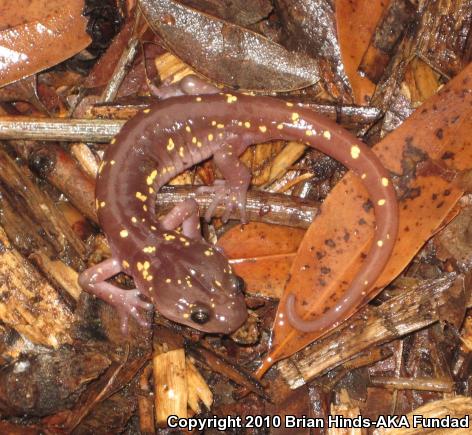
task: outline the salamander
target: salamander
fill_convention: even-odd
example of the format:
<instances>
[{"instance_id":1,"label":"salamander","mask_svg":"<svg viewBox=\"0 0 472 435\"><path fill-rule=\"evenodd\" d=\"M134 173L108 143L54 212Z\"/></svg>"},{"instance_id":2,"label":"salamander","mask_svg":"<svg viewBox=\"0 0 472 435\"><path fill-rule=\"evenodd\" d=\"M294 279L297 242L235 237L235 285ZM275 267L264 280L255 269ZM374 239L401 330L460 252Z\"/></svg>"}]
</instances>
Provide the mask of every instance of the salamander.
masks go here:
<instances>
[{"instance_id":1,"label":"salamander","mask_svg":"<svg viewBox=\"0 0 472 435\"><path fill-rule=\"evenodd\" d=\"M297 330L308 331L324 329L336 322L353 306L363 299L369 286L381 273L392 251L397 236L398 216L396 195L387 171L369 148L340 126L310 110L272 97L218 92L205 95L181 95L156 102L128 121L106 150L99 172L96 191L96 203L99 220L110 246L113 257L81 273L79 280L83 287L116 307L125 328L130 315L142 325L147 326L143 312L154 307L165 317L205 332L216 333L231 333L245 321L247 314L243 296L241 279L235 275L224 254L204 241L200 235L197 205L193 200L186 200L162 219L156 219L155 194L160 188L185 169L212 157L225 180L205 189L214 191L215 198L204 218L210 219L216 206L223 201L227 211L225 219L234 208L239 208L241 220L245 222L245 200L251 177L249 171L238 158L250 144L276 140L298 141L317 149L339 161L362 179L373 205L376 219L375 235L370 249L359 272L342 298L324 314L311 321L303 320L297 313L295 295L288 295L286 309L287 319ZM105 280L120 272L133 276L136 287L133 291L121 289ZM140 298L141 294L150 300L152 304Z\"/></svg>"}]
</instances>

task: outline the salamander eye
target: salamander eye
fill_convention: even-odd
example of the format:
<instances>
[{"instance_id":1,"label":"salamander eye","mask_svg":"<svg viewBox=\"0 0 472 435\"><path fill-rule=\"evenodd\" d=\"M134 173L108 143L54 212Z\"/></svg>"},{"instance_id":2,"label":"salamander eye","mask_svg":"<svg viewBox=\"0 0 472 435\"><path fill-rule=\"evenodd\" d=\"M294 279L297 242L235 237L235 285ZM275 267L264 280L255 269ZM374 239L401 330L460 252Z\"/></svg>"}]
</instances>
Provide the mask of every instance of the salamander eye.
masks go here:
<instances>
[{"instance_id":1,"label":"salamander eye","mask_svg":"<svg viewBox=\"0 0 472 435\"><path fill-rule=\"evenodd\" d=\"M203 324L207 323L210 319L210 314L211 316L210 310L209 308L203 305L197 305L192 309L190 317L191 317L192 321L198 324Z\"/></svg>"},{"instance_id":2,"label":"salamander eye","mask_svg":"<svg viewBox=\"0 0 472 435\"><path fill-rule=\"evenodd\" d=\"M236 289L238 291L242 293L244 292L245 288L245 283L243 279L237 275L231 275L231 280L232 284Z\"/></svg>"}]
</instances>

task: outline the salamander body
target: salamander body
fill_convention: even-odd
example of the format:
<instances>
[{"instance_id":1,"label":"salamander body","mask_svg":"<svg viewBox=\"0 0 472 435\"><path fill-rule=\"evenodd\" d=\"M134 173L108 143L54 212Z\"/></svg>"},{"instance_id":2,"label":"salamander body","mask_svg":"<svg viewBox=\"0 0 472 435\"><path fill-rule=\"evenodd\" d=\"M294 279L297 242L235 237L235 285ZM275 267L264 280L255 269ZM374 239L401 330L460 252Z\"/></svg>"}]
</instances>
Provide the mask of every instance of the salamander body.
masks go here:
<instances>
[{"instance_id":1,"label":"salamander body","mask_svg":"<svg viewBox=\"0 0 472 435\"><path fill-rule=\"evenodd\" d=\"M322 316L309 322L302 320L296 313L294 296L290 295L287 302L287 318L295 327L305 331L326 328L339 319L349 307L363 299L369 283L373 283L385 266L396 239L398 221L396 196L387 172L370 149L338 125L313 112L275 98L224 93L209 95L175 97L160 101L138 114L125 125L106 151L99 172L96 195L99 220L110 244L114 261L106 265L108 275L122 271L132 276L139 292L149 298L160 313L173 320L207 332L231 332L246 320L246 309L238 280L224 255L203 240L177 232L155 218L155 192L182 171L212 156L227 180L225 195L220 193L216 201L224 200L244 210L245 194L251 177L243 176L247 171L237 158L251 144L279 139L302 142L327 154L354 171L364 182L373 204L376 217L375 237L370 251L359 273L342 299ZM139 309L150 307L137 301L138 291L130 297L100 284L96 270L82 275L81 282L83 286L128 313L139 319ZM189 214L176 212L174 216L181 224Z\"/></svg>"}]
</instances>

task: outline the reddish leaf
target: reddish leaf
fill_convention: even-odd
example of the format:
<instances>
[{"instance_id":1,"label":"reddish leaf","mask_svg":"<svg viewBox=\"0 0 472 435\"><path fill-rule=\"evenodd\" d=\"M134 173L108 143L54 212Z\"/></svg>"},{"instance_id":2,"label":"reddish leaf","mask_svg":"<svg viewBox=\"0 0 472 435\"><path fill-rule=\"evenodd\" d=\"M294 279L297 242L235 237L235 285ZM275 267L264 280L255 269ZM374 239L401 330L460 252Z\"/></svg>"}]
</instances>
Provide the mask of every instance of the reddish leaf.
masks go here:
<instances>
[{"instance_id":1,"label":"reddish leaf","mask_svg":"<svg viewBox=\"0 0 472 435\"><path fill-rule=\"evenodd\" d=\"M66 2L59 0L17 0L13 8L10 0L0 0L0 86L2 86L50 67L74 55L86 47L91 41L86 32L86 20L82 15L84 0L70 0Z\"/></svg>"},{"instance_id":2,"label":"reddish leaf","mask_svg":"<svg viewBox=\"0 0 472 435\"><path fill-rule=\"evenodd\" d=\"M336 0L335 6L338 38L344 67L353 91L355 104L365 105L372 95L375 89L375 85L366 77L361 76L358 71L359 66L363 56L369 45L372 35L383 12L388 5L390 1L378 0Z\"/></svg>"},{"instance_id":3,"label":"reddish leaf","mask_svg":"<svg viewBox=\"0 0 472 435\"><path fill-rule=\"evenodd\" d=\"M235 272L245 280L246 289L249 293L276 298L280 298L288 276L289 271L299 245L306 230L282 226L253 222L246 225L239 225L224 234L218 242L228 256Z\"/></svg>"},{"instance_id":4,"label":"reddish leaf","mask_svg":"<svg viewBox=\"0 0 472 435\"><path fill-rule=\"evenodd\" d=\"M449 174L472 168L472 94L470 87L472 80L472 63L465 70L422 106L396 130L373 148L387 169L400 175L408 162L407 154L413 151L428 158L420 165L416 165L416 173L403 174L398 183L401 189L399 234L393 255L384 272L372 288L367 299L373 297L405 268L424 243L429 239L454 207L464 190L457 181L451 181ZM296 294L299 301L303 299L309 303L304 307L298 305L299 314L304 318L308 319L318 315L330 305L328 301L339 298L353 278L361 263L361 254L367 251L373 232L373 212L366 213L362 206L367 200L366 193L359 179L350 173L338 183L324 203L320 214L308 230L292 266L290 279L280 302L272 337L272 350L259 371L259 376L275 361L289 356L327 332L301 333L293 328L285 320L285 297L290 293ZM325 241L331 239L336 243L336 252L317 261L315 253L326 248ZM358 306L352 308L346 318L352 315L365 301L359 301ZM326 281L325 286L320 285L319 279L322 275ZM360 218L365 218L367 224L359 225ZM442 171L436 169L442 165L446 168ZM321 273L329 269L328 275ZM351 237L343 237L347 232ZM306 264L311 266L307 271Z\"/></svg>"}]
</instances>

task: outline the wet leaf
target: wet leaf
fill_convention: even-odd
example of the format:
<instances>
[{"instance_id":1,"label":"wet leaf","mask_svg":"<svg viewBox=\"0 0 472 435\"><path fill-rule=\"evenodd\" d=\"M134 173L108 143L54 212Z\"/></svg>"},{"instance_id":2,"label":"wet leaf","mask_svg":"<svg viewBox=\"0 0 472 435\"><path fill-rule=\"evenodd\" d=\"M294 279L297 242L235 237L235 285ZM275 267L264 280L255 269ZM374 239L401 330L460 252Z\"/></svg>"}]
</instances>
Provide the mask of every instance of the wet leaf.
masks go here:
<instances>
[{"instance_id":1,"label":"wet leaf","mask_svg":"<svg viewBox=\"0 0 472 435\"><path fill-rule=\"evenodd\" d=\"M336 99L348 103L352 103L352 91L342 63L339 44L336 32L335 15L331 1L321 0L276 0L276 10L282 21L282 30L287 47L304 53L318 61L320 76L326 90Z\"/></svg>"},{"instance_id":2,"label":"wet leaf","mask_svg":"<svg viewBox=\"0 0 472 435\"><path fill-rule=\"evenodd\" d=\"M305 231L300 229L283 226L252 222L246 225L239 225L226 232L218 241L218 246L222 247L229 258L236 273L244 279L247 293L276 298L281 297L294 258Z\"/></svg>"},{"instance_id":3,"label":"wet leaf","mask_svg":"<svg viewBox=\"0 0 472 435\"><path fill-rule=\"evenodd\" d=\"M392 256L384 271L365 298L370 299L401 272L454 208L465 189L449 175L472 167L472 93L469 88L472 81L472 64L465 70L422 106L395 131L373 148L375 152L386 167L395 174L401 174L397 181L400 205L400 218L398 239ZM265 368L275 361L291 355L327 332L301 333L291 327L289 323L281 321L279 315L284 315L286 294L293 293L307 304L303 307L298 303L297 309L303 318L308 319L318 315L330 305L329 301L340 297L354 277L362 262L361 254L367 252L373 232L373 213L365 210L367 195L359 179L349 172L336 186L323 204L321 213L306 233L292 266L290 279L281 300L273 330L271 361L265 360ZM365 301L359 301L358 306L352 308L346 318L352 315ZM443 171L433 169L441 166L447 169ZM311 265L310 269L305 269L306 264Z\"/></svg>"},{"instance_id":4,"label":"wet leaf","mask_svg":"<svg viewBox=\"0 0 472 435\"><path fill-rule=\"evenodd\" d=\"M245 0L182 0L182 3L186 5L222 19L227 20L235 24L245 26L256 23L261 20L267 17L272 10L272 6L270 0L253 0L249 2Z\"/></svg>"},{"instance_id":5,"label":"wet leaf","mask_svg":"<svg viewBox=\"0 0 472 435\"><path fill-rule=\"evenodd\" d=\"M269 92L278 91L287 91L304 88L318 82L318 72L316 62L309 57L289 51L259 34L188 7L171 0L144 0L140 2L141 9L153 30L161 36L169 50L179 57L196 71L214 82L238 89Z\"/></svg>"},{"instance_id":6,"label":"wet leaf","mask_svg":"<svg viewBox=\"0 0 472 435\"><path fill-rule=\"evenodd\" d=\"M33 74L57 64L84 49L92 41L86 32L87 21L82 15L84 0L70 0L66 2L59 0L17 0L13 9L10 0L0 0L0 86L4 85Z\"/></svg>"},{"instance_id":7,"label":"wet leaf","mask_svg":"<svg viewBox=\"0 0 472 435\"><path fill-rule=\"evenodd\" d=\"M388 3L381 0L336 0L335 6L338 37L341 51L342 61L353 91L354 99L355 104L365 105L372 95L375 89L375 85L366 77L360 76L358 69L364 54L368 47L372 36L375 30L377 23Z\"/></svg>"}]
</instances>

